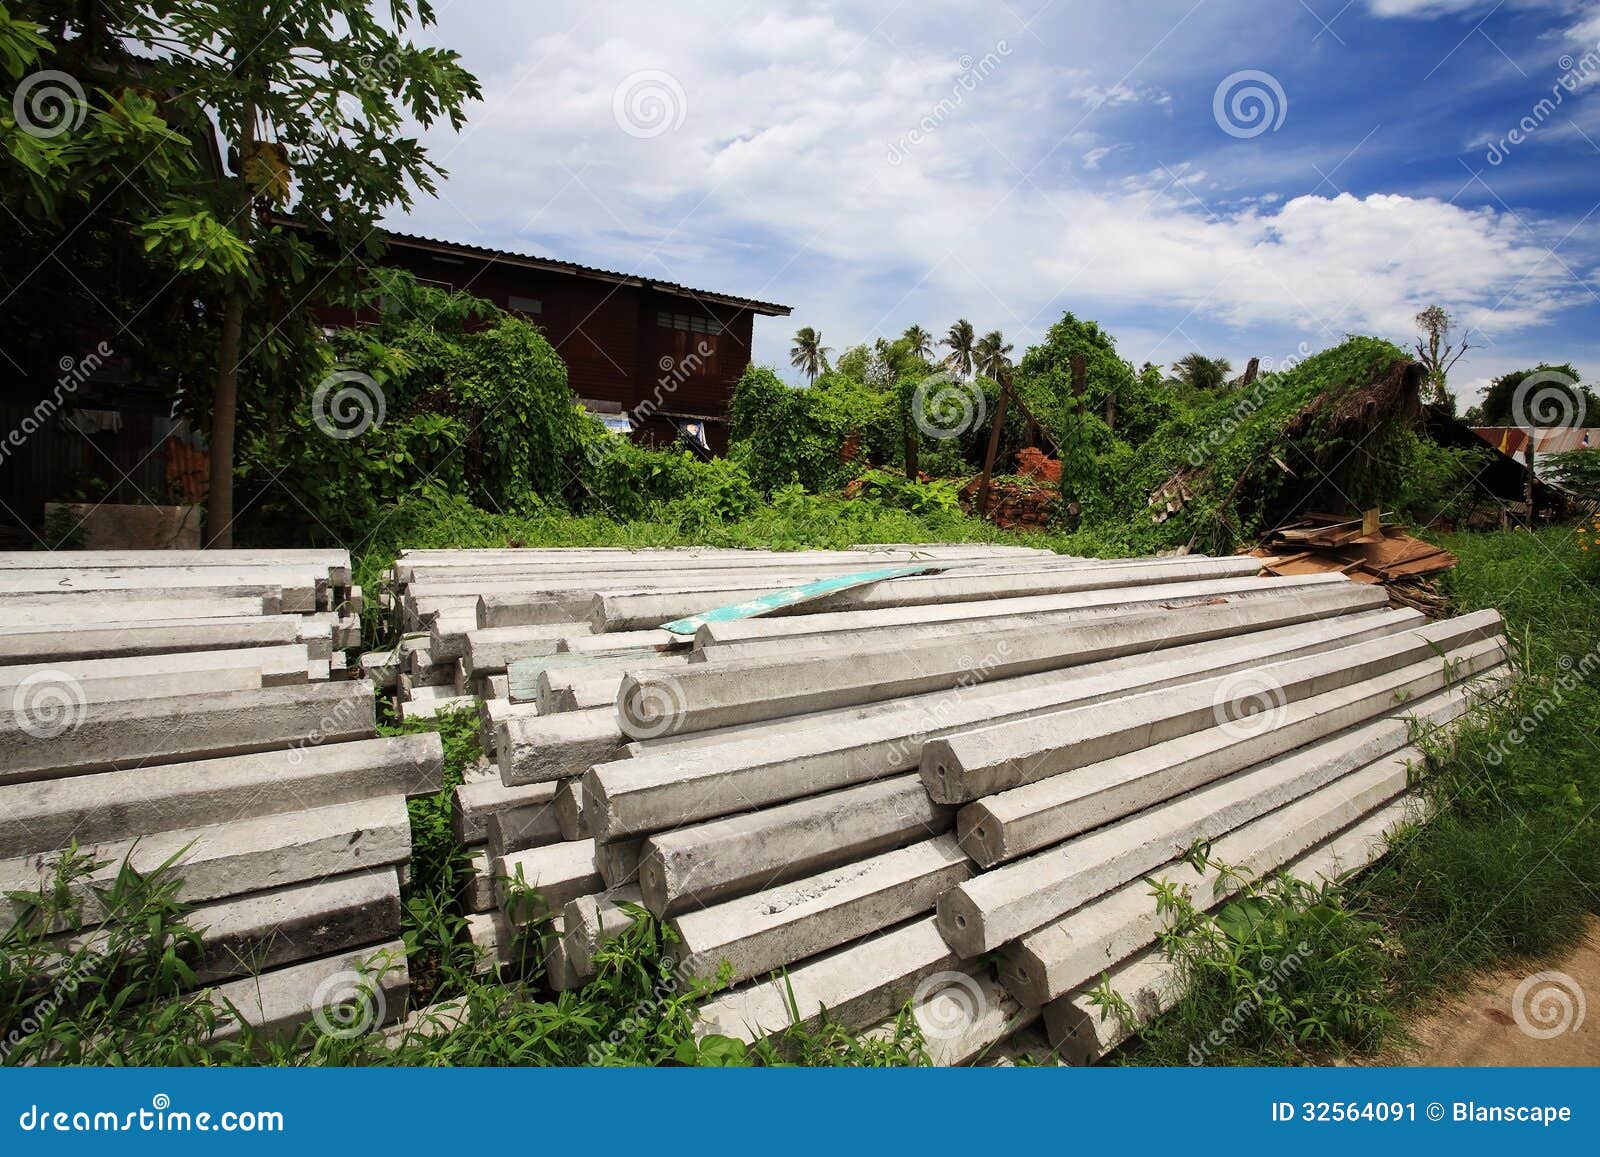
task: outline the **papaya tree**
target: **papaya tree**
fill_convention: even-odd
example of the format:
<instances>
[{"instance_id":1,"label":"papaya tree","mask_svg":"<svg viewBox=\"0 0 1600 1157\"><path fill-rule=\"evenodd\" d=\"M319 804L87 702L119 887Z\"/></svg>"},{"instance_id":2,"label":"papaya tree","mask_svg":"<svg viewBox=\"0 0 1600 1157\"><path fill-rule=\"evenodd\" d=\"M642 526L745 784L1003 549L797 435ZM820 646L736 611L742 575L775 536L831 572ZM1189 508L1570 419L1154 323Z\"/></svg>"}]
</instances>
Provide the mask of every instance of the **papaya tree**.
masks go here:
<instances>
[{"instance_id":1,"label":"papaya tree","mask_svg":"<svg viewBox=\"0 0 1600 1157\"><path fill-rule=\"evenodd\" d=\"M164 187L146 193L150 208L137 219L119 223L139 235L151 259L175 260L205 299L215 347L209 395L195 403L196 415L209 418L211 465L205 542L216 548L233 544L235 430L244 366L261 367L265 384L273 355L296 358L322 288L376 254L375 226L381 213L433 192L441 170L411 131L442 121L460 129L466 103L479 95L478 84L452 51L417 45L409 36L436 21L428 0L170 0L148 3L123 2L98 4L20 3L14 9L51 47L40 54L41 67L73 77L88 106L128 90L149 95L169 127L187 139L195 162L174 171Z\"/></svg>"}]
</instances>

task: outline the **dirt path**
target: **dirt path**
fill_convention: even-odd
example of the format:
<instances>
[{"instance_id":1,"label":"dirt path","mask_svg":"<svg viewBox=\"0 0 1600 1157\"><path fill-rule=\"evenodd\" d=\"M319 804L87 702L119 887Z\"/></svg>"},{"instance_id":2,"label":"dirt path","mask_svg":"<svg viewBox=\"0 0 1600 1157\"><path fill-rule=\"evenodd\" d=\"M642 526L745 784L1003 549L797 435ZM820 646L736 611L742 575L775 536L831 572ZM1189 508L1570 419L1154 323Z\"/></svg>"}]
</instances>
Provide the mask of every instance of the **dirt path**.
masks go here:
<instances>
[{"instance_id":1,"label":"dirt path","mask_svg":"<svg viewBox=\"0 0 1600 1157\"><path fill-rule=\"evenodd\" d=\"M1484 975L1473 989L1439 1012L1420 1019L1411 1026L1419 1045L1384 1060L1399 1064L1435 1066L1569 1066L1600 1065L1600 918L1590 916L1585 937L1568 953L1543 965Z\"/></svg>"}]
</instances>

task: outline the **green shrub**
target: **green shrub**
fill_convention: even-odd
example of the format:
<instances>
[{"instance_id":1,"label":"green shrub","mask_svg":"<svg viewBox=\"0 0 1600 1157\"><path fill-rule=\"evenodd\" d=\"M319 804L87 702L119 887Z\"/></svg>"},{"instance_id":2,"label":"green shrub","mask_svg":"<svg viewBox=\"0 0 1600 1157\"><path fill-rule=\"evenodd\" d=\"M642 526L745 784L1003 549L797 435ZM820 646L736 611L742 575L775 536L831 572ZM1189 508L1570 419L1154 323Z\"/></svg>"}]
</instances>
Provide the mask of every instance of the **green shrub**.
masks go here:
<instances>
[{"instance_id":1,"label":"green shrub","mask_svg":"<svg viewBox=\"0 0 1600 1157\"><path fill-rule=\"evenodd\" d=\"M796 482L815 493L839 488L873 460L882 462L897 457L896 442L901 436L897 402L891 390L873 390L838 373L823 375L814 386L804 389L786 386L768 369L751 365L736 385L731 404L732 459L743 467L753 484L764 494ZM860 454L848 461L840 453L852 435L859 439Z\"/></svg>"},{"instance_id":2,"label":"green shrub","mask_svg":"<svg viewBox=\"0 0 1600 1157\"><path fill-rule=\"evenodd\" d=\"M520 509L573 494L585 447L604 435L598 422L580 409L568 388L565 365L537 327L480 299L420 284L402 271L380 270L364 301L377 318L373 325L337 331L323 349L325 362L317 378L240 420L239 462L252 536L296 542L358 539L371 528L379 510L430 483L448 488L489 509Z\"/></svg>"}]
</instances>

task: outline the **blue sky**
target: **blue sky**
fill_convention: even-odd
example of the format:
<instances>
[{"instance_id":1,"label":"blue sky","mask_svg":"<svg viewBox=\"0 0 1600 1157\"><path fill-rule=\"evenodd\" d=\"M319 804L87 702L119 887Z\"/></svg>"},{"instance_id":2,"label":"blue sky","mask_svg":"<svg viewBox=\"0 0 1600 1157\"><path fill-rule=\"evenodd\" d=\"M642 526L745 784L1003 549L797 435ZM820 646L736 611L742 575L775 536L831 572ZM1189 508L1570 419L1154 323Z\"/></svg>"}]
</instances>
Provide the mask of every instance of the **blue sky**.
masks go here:
<instances>
[{"instance_id":1,"label":"blue sky","mask_svg":"<svg viewBox=\"0 0 1600 1157\"><path fill-rule=\"evenodd\" d=\"M1600 4L1553 0L1181 0L861 4L522 3L511 0L444 0L428 40L459 49L486 89L463 134L427 133L434 154L451 172L440 197L389 223L417 232L560 257L793 305L792 319L757 319L754 357L791 377L786 352L795 327L814 324L834 350L919 323L940 334L957 316L1005 333L1019 353L1066 310L1101 321L1129 360L1169 363L1191 350L1276 364L1362 331L1409 344L1416 311L1438 302L1458 318L1472 345L1451 385L1469 403L1495 374L1543 361L1572 361L1592 383L1600 376Z\"/></svg>"}]
</instances>

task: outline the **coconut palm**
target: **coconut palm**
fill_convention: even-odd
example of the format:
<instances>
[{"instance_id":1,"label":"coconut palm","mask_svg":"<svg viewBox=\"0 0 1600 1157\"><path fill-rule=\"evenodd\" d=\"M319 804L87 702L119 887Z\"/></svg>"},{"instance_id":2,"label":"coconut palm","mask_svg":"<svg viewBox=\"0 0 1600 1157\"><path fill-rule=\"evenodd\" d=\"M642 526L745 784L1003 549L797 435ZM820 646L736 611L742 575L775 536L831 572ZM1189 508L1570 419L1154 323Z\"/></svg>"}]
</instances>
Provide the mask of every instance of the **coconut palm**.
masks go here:
<instances>
[{"instance_id":1,"label":"coconut palm","mask_svg":"<svg viewBox=\"0 0 1600 1157\"><path fill-rule=\"evenodd\" d=\"M901 340L905 342L909 353L928 362L932 362L934 344L931 334L918 324L913 324L904 331Z\"/></svg>"},{"instance_id":2,"label":"coconut palm","mask_svg":"<svg viewBox=\"0 0 1600 1157\"><path fill-rule=\"evenodd\" d=\"M975 362L977 371L985 376L998 380L1003 370L1011 365L1009 355L1013 349L1013 345L1005 342L1002 333L997 330L985 334L978 342L975 348Z\"/></svg>"},{"instance_id":3,"label":"coconut palm","mask_svg":"<svg viewBox=\"0 0 1600 1157\"><path fill-rule=\"evenodd\" d=\"M1172 365L1172 369L1179 381L1192 388L1210 391L1220 389L1227 381L1232 368L1230 362L1224 358L1209 358L1198 353L1191 353Z\"/></svg>"},{"instance_id":4,"label":"coconut palm","mask_svg":"<svg viewBox=\"0 0 1600 1157\"><path fill-rule=\"evenodd\" d=\"M831 350L823 345L820 333L812 327L806 326L797 331L790 353L792 366L799 369L807 375L809 381L814 382L817 376L829 370L828 356Z\"/></svg>"},{"instance_id":5,"label":"coconut palm","mask_svg":"<svg viewBox=\"0 0 1600 1157\"><path fill-rule=\"evenodd\" d=\"M961 377L969 377L974 369L975 351L975 332L971 323L965 319L958 319L950 328L942 344L951 350L945 360L946 367Z\"/></svg>"}]
</instances>

